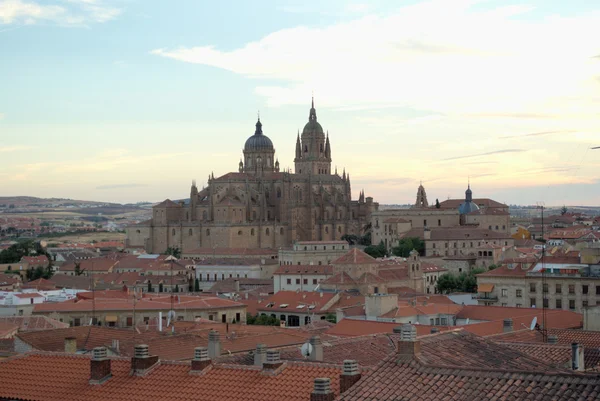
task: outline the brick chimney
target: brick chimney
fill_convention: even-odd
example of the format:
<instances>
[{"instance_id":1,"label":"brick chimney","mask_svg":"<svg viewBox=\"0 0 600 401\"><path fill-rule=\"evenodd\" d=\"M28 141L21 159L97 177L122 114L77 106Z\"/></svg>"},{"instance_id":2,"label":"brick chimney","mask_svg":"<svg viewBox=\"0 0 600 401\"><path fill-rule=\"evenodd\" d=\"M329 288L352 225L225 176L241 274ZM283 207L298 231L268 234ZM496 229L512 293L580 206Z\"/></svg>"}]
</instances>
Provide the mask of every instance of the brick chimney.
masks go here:
<instances>
[{"instance_id":1,"label":"brick chimney","mask_svg":"<svg viewBox=\"0 0 600 401\"><path fill-rule=\"evenodd\" d=\"M359 370L357 360L344 360L343 365L343 372L340 376L340 395L346 391L356 383L361 378L361 374Z\"/></svg>"},{"instance_id":2,"label":"brick chimney","mask_svg":"<svg viewBox=\"0 0 600 401\"><path fill-rule=\"evenodd\" d=\"M90 375L89 384L101 384L106 381L112 376L111 371L111 360L107 356L107 349L104 347L95 347L93 351L90 367Z\"/></svg>"},{"instance_id":3,"label":"brick chimney","mask_svg":"<svg viewBox=\"0 0 600 401\"><path fill-rule=\"evenodd\" d=\"M264 370L275 370L281 366L283 365L283 363L280 358L280 352L277 350L267 350L266 361L263 365Z\"/></svg>"},{"instance_id":4,"label":"brick chimney","mask_svg":"<svg viewBox=\"0 0 600 401\"><path fill-rule=\"evenodd\" d=\"M558 336L554 335L549 335L547 338L547 342L550 344L557 344L558 342Z\"/></svg>"},{"instance_id":5,"label":"brick chimney","mask_svg":"<svg viewBox=\"0 0 600 401\"><path fill-rule=\"evenodd\" d=\"M133 361L131 365L133 374L140 375L144 374L151 368L158 363L158 356L149 356L149 349L148 345L142 344L134 346L134 356L131 361Z\"/></svg>"},{"instance_id":6,"label":"brick chimney","mask_svg":"<svg viewBox=\"0 0 600 401\"><path fill-rule=\"evenodd\" d=\"M503 320L503 332L505 333L514 331L513 330L513 320L510 318L508 318Z\"/></svg>"},{"instance_id":7,"label":"brick chimney","mask_svg":"<svg viewBox=\"0 0 600 401\"><path fill-rule=\"evenodd\" d=\"M76 337L66 337L64 340L64 352L74 354L77 350L77 346Z\"/></svg>"},{"instance_id":8,"label":"brick chimney","mask_svg":"<svg viewBox=\"0 0 600 401\"><path fill-rule=\"evenodd\" d=\"M266 356L267 348L266 344L257 344L254 356L254 365L262 367L263 365L266 361Z\"/></svg>"},{"instance_id":9,"label":"brick chimney","mask_svg":"<svg viewBox=\"0 0 600 401\"><path fill-rule=\"evenodd\" d=\"M572 369L576 371L585 371L584 354L584 348L578 343L571 343L572 351Z\"/></svg>"},{"instance_id":10,"label":"brick chimney","mask_svg":"<svg viewBox=\"0 0 600 401\"><path fill-rule=\"evenodd\" d=\"M401 326L400 333L400 339L398 342L398 347L397 351L399 356L398 363L406 363L410 362L413 358L420 355L420 342L417 338L417 330L415 326L410 324L405 324Z\"/></svg>"},{"instance_id":11,"label":"brick chimney","mask_svg":"<svg viewBox=\"0 0 600 401\"><path fill-rule=\"evenodd\" d=\"M321 340L319 336L314 336L310 338L309 343L310 343L312 347L312 351L310 354L308 359L314 361L323 361L323 345Z\"/></svg>"},{"instance_id":12,"label":"brick chimney","mask_svg":"<svg viewBox=\"0 0 600 401\"><path fill-rule=\"evenodd\" d=\"M191 373L201 372L212 364L212 362L208 355L208 347L195 347L194 358L191 363Z\"/></svg>"},{"instance_id":13,"label":"brick chimney","mask_svg":"<svg viewBox=\"0 0 600 401\"><path fill-rule=\"evenodd\" d=\"M335 394L331 390L330 382L330 378L315 378L314 381L314 387L313 391L310 396L310 401L333 401L335 398Z\"/></svg>"},{"instance_id":14,"label":"brick chimney","mask_svg":"<svg viewBox=\"0 0 600 401\"><path fill-rule=\"evenodd\" d=\"M220 333L214 329L209 332L208 345L208 354L209 358L213 359L221 356L221 352Z\"/></svg>"}]
</instances>

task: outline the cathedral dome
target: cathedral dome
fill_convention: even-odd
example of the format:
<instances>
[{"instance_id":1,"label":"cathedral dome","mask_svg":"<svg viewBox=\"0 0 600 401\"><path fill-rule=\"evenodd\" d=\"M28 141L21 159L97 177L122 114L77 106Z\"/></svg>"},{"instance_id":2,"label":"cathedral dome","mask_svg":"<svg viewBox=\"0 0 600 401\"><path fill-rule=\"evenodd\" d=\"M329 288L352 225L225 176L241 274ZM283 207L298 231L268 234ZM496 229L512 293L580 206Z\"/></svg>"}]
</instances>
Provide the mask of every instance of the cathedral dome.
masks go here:
<instances>
[{"instance_id":1,"label":"cathedral dome","mask_svg":"<svg viewBox=\"0 0 600 401\"><path fill-rule=\"evenodd\" d=\"M307 134L313 132L319 133L323 134L324 132L322 127L317 121L316 110L314 106L314 98L313 98L309 115L309 120L305 126L303 130L303 134L305 133Z\"/></svg>"},{"instance_id":2,"label":"cathedral dome","mask_svg":"<svg viewBox=\"0 0 600 401\"><path fill-rule=\"evenodd\" d=\"M465 202L460 205L459 208L459 214L466 214L479 210L479 206L476 203L472 202L472 191L470 188L470 182L467 189L465 192Z\"/></svg>"},{"instance_id":3,"label":"cathedral dome","mask_svg":"<svg viewBox=\"0 0 600 401\"><path fill-rule=\"evenodd\" d=\"M273 150L273 144L271 140L267 136L263 134L262 129L262 124L259 118L256 124L256 129L255 134L248 138L245 143L244 150L247 151Z\"/></svg>"}]
</instances>

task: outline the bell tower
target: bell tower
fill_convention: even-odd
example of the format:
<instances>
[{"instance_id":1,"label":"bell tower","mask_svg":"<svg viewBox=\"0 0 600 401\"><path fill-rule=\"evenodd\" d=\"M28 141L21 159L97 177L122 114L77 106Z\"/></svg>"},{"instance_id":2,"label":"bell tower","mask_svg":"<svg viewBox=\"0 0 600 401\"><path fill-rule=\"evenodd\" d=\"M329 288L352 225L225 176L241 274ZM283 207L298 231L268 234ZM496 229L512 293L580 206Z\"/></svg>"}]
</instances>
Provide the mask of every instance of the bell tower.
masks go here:
<instances>
[{"instance_id":1,"label":"bell tower","mask_svg":"<svg viewBox=\"0 0 600 401\"><path fill-rule=\"evenodd\" d=\"M317 120L317 116L313 97L308 121L303 130L302 134L297 136L295 157L294 161L296 174L326 175L331 174L331 147L328 135L325 134L322 127Z\"/></svg>"}]
</instances>

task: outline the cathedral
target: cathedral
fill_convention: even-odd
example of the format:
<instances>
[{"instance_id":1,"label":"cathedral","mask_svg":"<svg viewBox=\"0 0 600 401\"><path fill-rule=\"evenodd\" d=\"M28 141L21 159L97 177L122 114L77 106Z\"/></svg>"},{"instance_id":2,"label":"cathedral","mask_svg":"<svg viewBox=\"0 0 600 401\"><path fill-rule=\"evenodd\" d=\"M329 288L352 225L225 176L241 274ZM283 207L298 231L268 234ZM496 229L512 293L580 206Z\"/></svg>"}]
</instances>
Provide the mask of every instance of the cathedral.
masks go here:
<instances>
[{"instance_id":1,"label":"cathedral","mask_svg":"<svg viewBox=\"0 0 600 401\"><path fill-rule=\"evenodd\" d=\"M379 205L361 191L358 200L352 200L350 175L344 170L341 176L336 171L332 172L332 152L329 137L318 121L313 99L308 121L296 139L294 164L295 172L281 170L272 141L264 134L260 117L256 123L254 134L246 140L237 172L231 172L216 178L213 174L209 175L207 186L199 190L195 182L192 183L189 202L174 202L168 199L153 207L151 219L127 228L127 247L143 247L147 252L162 253L169 247L176 247L185 252L199 248L277 248L291 245L295 241L324 241L339 240L345 234L362 234L363 227L369 223L372 212L378 210Z\"/></svg>"}]
</instances>

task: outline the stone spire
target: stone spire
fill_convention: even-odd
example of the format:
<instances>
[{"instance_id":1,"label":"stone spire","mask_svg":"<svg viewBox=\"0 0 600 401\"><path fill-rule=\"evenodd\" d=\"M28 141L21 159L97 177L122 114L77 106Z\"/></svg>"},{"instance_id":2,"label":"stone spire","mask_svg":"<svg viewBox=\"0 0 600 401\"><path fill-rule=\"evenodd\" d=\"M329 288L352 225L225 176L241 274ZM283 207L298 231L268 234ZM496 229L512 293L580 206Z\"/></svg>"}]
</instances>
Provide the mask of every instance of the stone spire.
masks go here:
<instances>
[{"instance_id":1,"label":"stone spire","mask_svg":"<svg viewBox=\"0 0 600 401\"><path fill-rule=\"evenodd\" d=\"M427 196L424 188L421 182L418 188L415 205L413 206L416 208L427 208L428 206Z\"/></svg>"},{"instance_id":2,"label":"stone spire","mask_svg":"<svg viewBox=\"0 0 600 401\"><path fill-rule=\"evenodd\" d=\"M344 167L343 172L342 179L345 180L346 180L346 176L345 169Z\"/></svg>"},{"instance_id":3,"label":"stone spire","mask_svg":"<svg viewBox=\"0 0 600 401\"><path fill-rule=\"evenodd\" d=\"M311 107L309 115L309 121L317 121L316 110L314 106L314 95L312 98Z\"/></svg>"},{"instance_id":4,"label":"stone spire","mask_svg":"<svg viewBox=\"0 0 600 401\"><path fill-rule=\"evenodd\" d=\"M328 134L328 130L327 132L325 150L325 157L329 160L331 160L331 150L329 138Z\"/></svg>"},{"instance_id":5,"label":"stone spire","mask_svg":"<svg viewBox=\"0 0 600 401\"><path fill-rule=\"evenodd\" d=\"M298 160L302 157L302 153L301 146L299 130L298 130L296 146L296 159Z\"/></svg>"}]
</instances>

